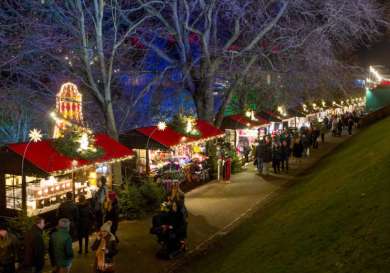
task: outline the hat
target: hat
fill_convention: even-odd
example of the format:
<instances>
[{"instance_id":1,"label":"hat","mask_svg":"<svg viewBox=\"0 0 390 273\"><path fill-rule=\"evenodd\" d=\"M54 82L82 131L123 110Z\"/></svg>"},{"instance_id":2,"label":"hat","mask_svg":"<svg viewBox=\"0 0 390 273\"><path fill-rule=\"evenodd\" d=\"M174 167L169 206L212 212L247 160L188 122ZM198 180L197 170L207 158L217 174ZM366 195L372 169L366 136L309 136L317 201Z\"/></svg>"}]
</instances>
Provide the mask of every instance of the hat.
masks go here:
<instances>
[{"instance_id":1,"label":"hat","mask_svg":"<svg viewBox=\"0 0 390 273\"><path fill-rule=\"evenodd\" d=\"M110 221L105 222L101 227L100 230L102 231L111 232L111 230L112 222Z\"/></svg>"}]
</instances>

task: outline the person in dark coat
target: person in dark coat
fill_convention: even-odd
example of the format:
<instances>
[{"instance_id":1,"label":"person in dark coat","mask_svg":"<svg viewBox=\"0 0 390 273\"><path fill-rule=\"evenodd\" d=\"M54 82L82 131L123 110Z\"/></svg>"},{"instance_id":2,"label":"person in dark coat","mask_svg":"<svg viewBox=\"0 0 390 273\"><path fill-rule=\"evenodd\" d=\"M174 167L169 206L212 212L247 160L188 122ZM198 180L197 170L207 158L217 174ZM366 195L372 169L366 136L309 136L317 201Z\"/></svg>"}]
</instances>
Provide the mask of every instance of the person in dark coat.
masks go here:
<instances>
[{"instance_id":1,"label":"person in dark coat","mask_svg":"<svg viewBox=\"0 0 390 273\"><path fill-rule=\"evenodd\" d=\"M70 225L70 221L65 218L61 218L58 223L56 230L51 234L49 242L49 251L50 259L54 268L54 272L59 273L66 273L70 272L70 269L73 259L72 239L69 233Z\"/></svg>"},{"instance_id":2,"label":"person in dark coat","mask_svg":"<svg viewBox=\"0 0 390 273\"><path fill-rule=\"evenodd\" d=\"M272 150L271 143L269 138L266 138L265 145L264 143L263 162L263 174L266 175L268 174L268 165L271 161L272 163Z\"/></svg>"},{"instance_id":3,"label":"person in dark coat","mask_svg":"<svg viewBox=\"0 0 390 273\"><path fill-rule=\"evenodd\" d=\"M91 248L95 253L94 272L98 273L105 272L114 272L114 257L118 252L117 248L117 244L115 236L110 232L112 224L112 221L106 221L101 227L96 239L93 244Z\"/></svg>"},{"instance_id":4,"label":"person in dark coat","mask_svg":"<svg viewBox=\"0 0 390 273\"><path fill-rule=\"evenodd\" d=\"M73 199L73 195L71 192L67 192L66 195L66 201L62 202L58 209L57 215L57 219L67 218L70 222L70 233L73 239L77 239L77 229L79 218L79 213L78 208L74 202Z\"/></svg>"},{"instance_id":5,"label":"person in dark coat","mask_svg":"<svg viewBox=\"0 0 390 273\"><path fill-rule=\"evenodd\" d=\"M348 120L348 131L349 135L352 135L352 131L354 123L354 121L352 117L352 115Z\"/></svg>"},{"instance_id":6,"label":"person in dark coat","mask_svg":"<svg viewBox=\"0 0 390 273\"><path fill-rule=\"evenodd\" d=\"M45 220L39 216L35 221L35 223L29 231L25 234L24 239L24 257L23 266L25 271L28 272L41 273L44 267L45 259L45 244L43 238L43 230L45 226Z\"/></svg>"},{"instance_id":7,"label":"person in dark coat","mask_svg":"<svg viewBox=\"0 0 390 273\"><path fill-rule=\"evenodd\" d=\"M1 222L0 225L0 273L15 273L18 266L18 257L19 243L15 235L9 232L6 223Z\"/></svg>"},{"instance_id":8,"label":"person in dark coat","mask_svg":"<svg viewBox=\"0 0 390 273\"><path fill-rule=\"evenodd\" d=\"M289 162L290 152L291 154L290 148L286 140L285 139L282 143L281 150L281 164L282 170L286 170L287 173L288 171L289 166Z\"/></svg>"},{"instance_id":9,"label":"person in dark coat","mask_svg":"<svg viewBox=\"0 0 390 273\"><path fill-rule=\"evenodd\" d=\"M303 149L303 153L302 151L303 156L308 156L310 153L310 145L311 147L310 142L311 142L307 134L302 134L301 138L301 142Z\"/></svg>"},{"instance_id":10,"label":"person in dark coat","mask_svg":"<svg viewBox=\"0 0 390 273\"><path fill-rule=\"evenodd\" d=\"M185 215L180 211L176 202L173 202L170 211L168 215L168 226L170 230L171 234L170 239L168 243L168 251L170 255L174 256L177 251L185 250L186 246L187 232L187 223Z\"/></svg>"},{"instance_id":11,"label":"person in dark coat","mask_svg":"<svg viewBox=\"0 0 390 273\"><path fill-rule=\"evenodd\" d=\"M85 249L85 253L88 253L89 234L91 233L94 221L94 214L91 207L89 203L86 199L84 195L79 196L78 212L79 211L78 236L79 246L79 252L77 253L81 254L82 252L83 241L84 239Z\"/></svg>"},{"instance_id":12,"label":"person in dark coat","mask_svg":"<svg viewBox=\"0 0 390 273\"><path fill-rule=\"evenodd\" d=\"M297 138L294 143L293 146L293 153L294 159L295 157L298 161L302 156L302 154L304 150L303 147L301 140L298 138Z\"/></svg>"},{"instance_id":13,"label":"person in dark coat","mask_svg":"<svg viewBox=\"0 0 390 273\"><path fill-rule=\"evenodd\" d=\"M119 205L117 195L114 191L113 191L108 194L108 201L106 209L106 218L105 216L106 221L111 221L112 223L110 232L114 235L117 241L118 241L118 239L116 235L116 232L118 228L119 220Z\"/></svg>"},{"instance_id":14,"label":"person in dark coat","mask_svg":"<svg viewBox=\"0 0 390 273\"><path fill-rule=\"evenodd\" d=\"M272 148L272 164L274 171L275 175L277 173L280 173L281 154L281 152L280 143L275 143Z\"/></svg>"},{"instance_id":15,"label":"person in dark coat","mask_svg":"<svg viewBox=\"0 0 390 273\"><path fill-rule=\"evenodd\" d=\"M256 147L255 154L257 168L259 172L262 172L263 166L263 159L264 149L264 145L262 141L260 141Z\"/></svg>"},{"instance_id":16,"label":"person in dark coat","mask_svg":"<svg viewBox=\"0 0 390 273\"><path fill-rule=\"evenodd\" d=\"M107 181L106 177L105 176L101 176L98 182L98 189L94 195L93 198L93 208L95 216L96 224L97 229L99 229L103 223L104 221L104 203L107 197L108 191L108 189L106 185Z\"/></svg>"}]
</instances>

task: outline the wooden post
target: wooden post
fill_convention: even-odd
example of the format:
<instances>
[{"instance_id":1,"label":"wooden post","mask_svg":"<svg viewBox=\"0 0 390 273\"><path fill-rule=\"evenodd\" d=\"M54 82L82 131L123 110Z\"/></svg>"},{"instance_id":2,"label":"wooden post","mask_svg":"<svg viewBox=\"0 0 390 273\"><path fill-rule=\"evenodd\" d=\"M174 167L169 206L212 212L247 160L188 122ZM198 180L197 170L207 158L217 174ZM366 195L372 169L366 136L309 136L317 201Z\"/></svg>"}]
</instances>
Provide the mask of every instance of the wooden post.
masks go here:
<instances>
[{"instance_id":1,"label":"wooden post","mask_svg":"<svg viewBox=\"0 0 390 273\"><path fill-rule=\"evenodd\" d=\"M150 164L149 153L149 149L147 149L145 150L146 156L145 154L146 166L146 175L149 175L150 173Z\"/></svg>"},{"instance_id":2,"label":"wooden post","mask_svg":"<svg viewBox=\"0 0 390 273\"><path fill-rule=\"evenodd\" d=\"M22 211L23 215L27 216L27 188L26 177L24 173L22 176L22 207Z\"/></svg>"}]
</instances>

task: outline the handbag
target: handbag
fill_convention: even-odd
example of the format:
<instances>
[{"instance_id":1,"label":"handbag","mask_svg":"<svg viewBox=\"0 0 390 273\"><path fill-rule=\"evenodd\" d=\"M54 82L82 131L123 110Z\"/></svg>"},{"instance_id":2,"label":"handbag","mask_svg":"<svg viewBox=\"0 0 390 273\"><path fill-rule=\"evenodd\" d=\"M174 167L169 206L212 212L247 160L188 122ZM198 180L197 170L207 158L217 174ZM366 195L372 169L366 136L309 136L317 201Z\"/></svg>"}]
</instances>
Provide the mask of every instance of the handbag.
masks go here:
<instances>
[{"instance_id":1,"label":"handbag","mask_svg":"<svg viewBox=\"0 0 390 273\"><path fill-rule=\"evenodd\" d=\"M257 162L258 163L256 158L253 163L254 166L257 166Z\"/></svg>"}]
</instances>

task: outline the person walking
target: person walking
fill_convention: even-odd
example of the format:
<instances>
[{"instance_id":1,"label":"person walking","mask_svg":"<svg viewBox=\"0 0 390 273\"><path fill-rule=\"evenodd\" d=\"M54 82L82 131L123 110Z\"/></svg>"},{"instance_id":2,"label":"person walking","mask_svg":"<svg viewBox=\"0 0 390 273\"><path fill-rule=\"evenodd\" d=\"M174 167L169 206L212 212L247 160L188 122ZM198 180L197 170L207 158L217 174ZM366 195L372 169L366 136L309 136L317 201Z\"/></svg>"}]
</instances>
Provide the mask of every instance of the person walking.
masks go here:
<instances>
[{"instance_id":1,"label":"person walking","mask_svg":"<svg viewBox=\"0 0 390 273\"><path fill-rule=\"evenodd\" d=\"M331 128L332 134L332 136L336 136L337 134L337 130L338 124L337 117L333 117L332 123L330 124L332 124Z\"/></svg>"},{"instance_id":2,"label":"person walking","mask_svg":"<svg viewBox=\"0 0 390 273\"><path fill-rule=\"evenodd\" d=\"M95 253L94 272L98 273L109 272L115 272L114 265L114 257L118 252L117 248L117 244L115 236L111 232L112 221L107 221L101 226L100 230L97 235L97 237L93 244L91 248Z\"/></svg>"},{"instance_id":3,"label":"person walking","mask_svg":"<svg viewBox=\"0 0 390 273\"><path fill-rule=\"evenodd\" d=\"M36 273L40 273L43 271L45 260L45 245L43 237L43 230L45 226L45 220L40 217L35 218L35 224L31 228L31 229L27 231L24 237L24 257L23 266L24 272Z\"/></svg>"},{"instance_id":4,"label":"person walking","mask_svg":"<svg viewBox=\"0 0 390 273\"><path fill-rule=\"evenodd\" d=\"M61 218L58 222L57 229L51 234L49 244L49 253L55 273L69 273L72 263L73 258L72 239L69 233L70 227L70 223L69 219Z\"/></svg>"},{"instance_id":5,"label":"person walking","mask_svg":"<svg viewBox=\"0 0 390 273\"><path fill-rule=\"evenodd\" d=\"M262 172L263 168L263 162L264 148L263 141L259 141L257 146L256 147L255 154L257 170L260 172Z\"/></svg>"},{"instance_id":6,"label":"person walking","mask_svg":"<svg viewBox=\"0 0 390 273\"><path fill-rule=\"evenodd\" d=\"M303 147L303 156L308 157L309 157L310 153L310 141L309 137L305 134L302 134L301 137L301 143Z\"/></svg>"},{"instance_id":7,"label":"person walking","mask_svg":"<svg viewBox=\"0 0 390 273\"><path fill-rule=\"evenodd\" d=\"M79 249L78 253L82 255L83 249L83 239L84 241L84 247L85 253L88 253L89 235L91 233L94 221L94 214L91 207L89 203L86 199L84 195L81 195L79 198L78 210L80 221L79 219L78 228L78 235Z\"/></svg>"},{"instance_id":8,"label":"person walking","mask_svg":"<svg viewBox=\"0 0 390 273\"><path fill-rule=\"evenodd\" d=\"M15 235L9 232L8 228L5 222L1 222L0 225L0 272L5 273L15 273L19 266L18 261L18 257L19 243Z\"/></svg>"},{"instance_id":9,"label":"person walking","mask_svg":"<svg viewBox=\"0 0 390 273\"><path fill-rule=\"evenodd\" d=\"M353 125L354 127L354 121L351 115L348 120L348 131L349 135L352 135Z\"/></svg>"},{"instance_id":10,"label":"person walking","mask_svg":"<svg viewBox=\"0 0 390 273\"><path fill-rule=\"evenodd\" d=\"M325 142L325 135L327 131L327 125L326 127L325 123L323 123L320 129L321 139L321 143L324 144Z\"/></svg>"},{"instance_id":11,"label":"person walking","mask_svg":"<svg viewBox=\"0 0 390 273\"><path fill-rule=\"evenodd\" d=\"M118 243L119 241L116 232L118 228L119 220L119 205L117 196L116 192L112 191L108 194L108 196L105 210L106 212L106 218L105 216L106 221L111 221L112 223L110 232L114 235Z\"/></svg>"},{"instance_id":12,"label":"person walking","mask_svg":"<svg viewBox=\"0 0 390 273\"><path fill-rule=\"evenodd\" d=\"M296 138L293 145L293 157L296 158L297 161L300 162L300 160L302 157L303 149L304 151L303 146L301 140L298 138Z\"/></svg>"},{"instance_id":13,"label":"person walking","mask_svg":"<svg viewBox=\"0 0 390 273\"><path fill-rule=\"evenodd\" d=\"M290 152L291 154L290 148L286 140L285 139L282 143L281 148L281 165L283 172L285 169L287 173L288 172L289 166L289 162Z\"/></svg>"},{"instance_id":14,"label":"person walking","mask_svg":"<svg viewBox=\"0 0 390 273\"><path fill-rule=\"evenodd\" d=\"M107 181L106 177L105 176L101 176L98 182L98 189L95 194L93 200L93 208L96 219L96 228L99 229L103 223L104 221L104 203L106 199L108 193L108 189L106 185Z\"/></svg>"},{"instance_id":15,"label":"person walking","mask_svg":"<svg viewBox=\"0 0 390 273\"><path fill-rule=\"evenodd\" d=\"M73 195L71 192L67 192L66 195L66 200L60 204L57 214L57 219L67 218L70 222L70 234L72 237L72 239L77 239L77 230L79 218L79 213L78 208L75 203L73 199Z\"/></svg>"},{"instance_id":16,"label":"person walking","mask_svg":"<svg viewBox=\"0 0 390 273\"><path fill-rule=\"evenodd\" d=\"M269 138L267 137L265 141L263 152L263 175L268 175L268 171L269 163L272 162L272 151L271 142Z\"/></svg>"},{"instance_id":17,"label":"person walking","mask_svg":"<svg viewBox=\"0 0 390 273\"><path fill-rule=\"evenodd\" d=\"M280 173L281 154L280 144L277 142L273 145L272 150L272 164L274 171L275 174Z\"/></svg>"},{"instance_id":18,"label":"person walking","mask_svg":"<svg viewBox=\"0 0 390 273\"><path fill-rule=\"evenodd\" d=\"M342 134L343 126L343 122L342 118L339 118L337 124L337 128L338 136L341 136Z\"/></svg>"}]
</instances>

